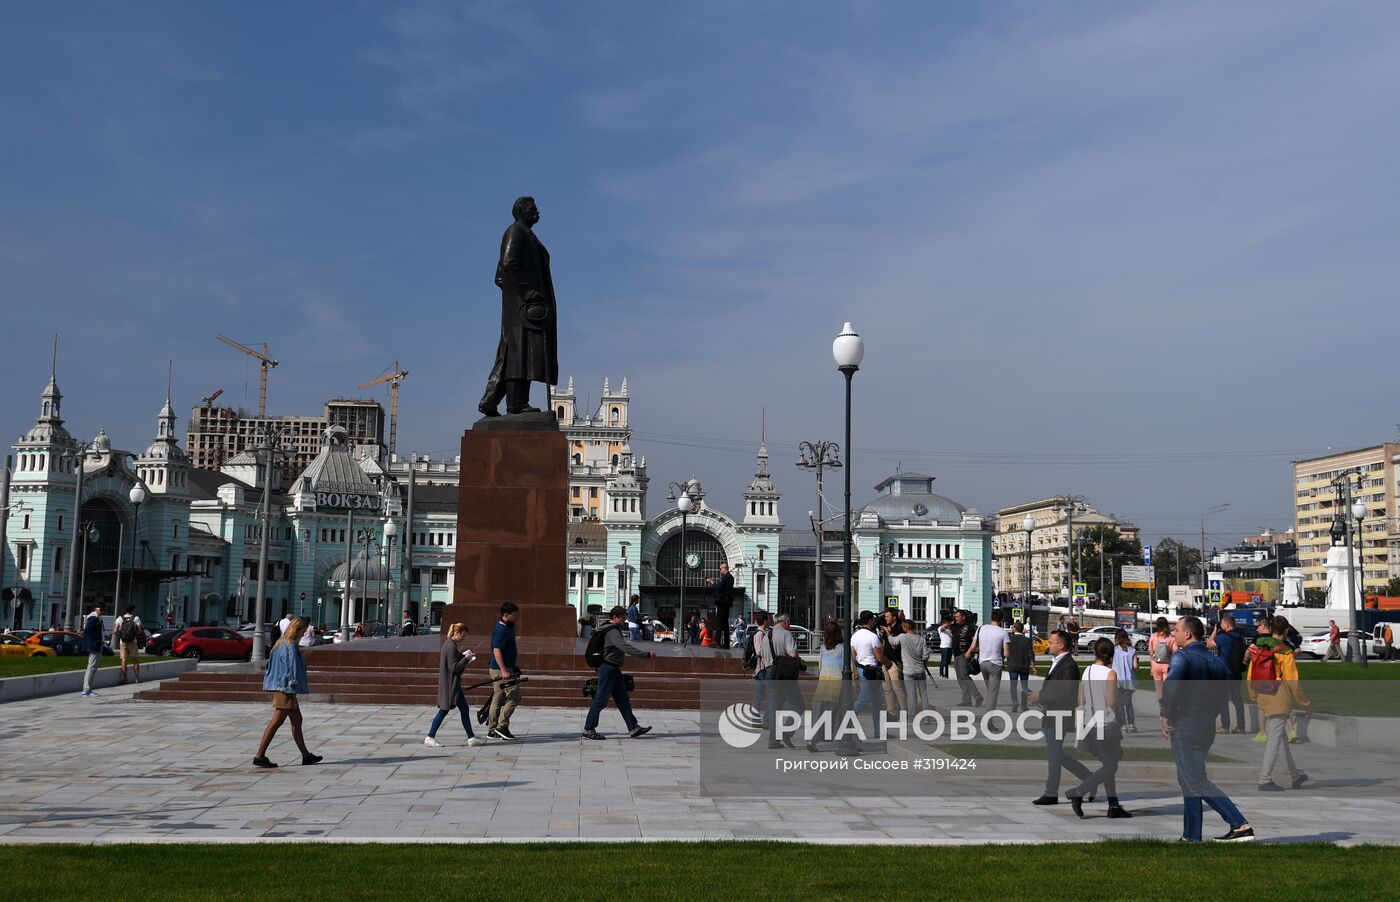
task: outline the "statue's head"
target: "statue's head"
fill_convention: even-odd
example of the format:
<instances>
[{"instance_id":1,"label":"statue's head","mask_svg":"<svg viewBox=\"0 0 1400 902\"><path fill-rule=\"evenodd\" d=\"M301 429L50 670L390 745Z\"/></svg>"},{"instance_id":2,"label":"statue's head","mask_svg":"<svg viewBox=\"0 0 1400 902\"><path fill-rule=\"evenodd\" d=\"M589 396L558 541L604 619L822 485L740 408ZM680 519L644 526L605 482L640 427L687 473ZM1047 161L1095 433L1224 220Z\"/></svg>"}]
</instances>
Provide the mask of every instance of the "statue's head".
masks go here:
<instances>
[{"instance_id":1,"label":"statue's head","mask_svg":"<svg viewBox=\"0 0 1400 902\"><path fill-rule=\"evenodd\" d=\"M521 196L514 202L512 210L513 218L517 221L523 221L528 225L532 225L539 221L540 215L534 198L529 196Z\"/></svg>"}]
</instances>

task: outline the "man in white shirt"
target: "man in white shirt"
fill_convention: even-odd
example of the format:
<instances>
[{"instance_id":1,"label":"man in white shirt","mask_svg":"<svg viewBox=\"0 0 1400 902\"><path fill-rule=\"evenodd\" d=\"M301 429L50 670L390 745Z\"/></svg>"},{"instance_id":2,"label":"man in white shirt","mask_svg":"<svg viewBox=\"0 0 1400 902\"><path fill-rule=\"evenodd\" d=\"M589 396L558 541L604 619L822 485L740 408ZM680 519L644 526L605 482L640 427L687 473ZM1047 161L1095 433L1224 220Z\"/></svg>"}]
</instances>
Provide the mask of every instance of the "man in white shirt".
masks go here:
<instances>
[{"instance_id":1,"label":"man in white shirt","mask_svg":"<svg viewBox=\"0 0 1400 902\"><path fill-rule=\"evenodd\" d=\"M277 623L278 637L285 633L290 626L293 618L289 614L285 614L281 620Z\"/></svg>"},{"instance_id":2,"label":"man in white shirt","mask_svg":"<svg viewBox=\"0 0 1400 902\"><path fill-rule=\"evenodd\" d=\"M859 627L850 639L851 654L856 666L859 691L853 710L857 715L868 706L873 718L882 707L880 677L884 660L880 637L875 629L876 619L875 614L869 611L861 611L857 619Z\"/></svg>"},{"instance_id":3,"label":"man in white shirt","mask_svg":"<svg viewBox=\"0 0 1400 902\"><path fill-rule=\"evenodd\" d=\"M775 619L774 626L764 634L764 649L769 655L769 679L765 682L769 695L766 717L769 729L769 749L794 746L789 736L779 737L777 731L776 712L780 710L800 712L803 708L803 702L795 679L779 679L775 670L771 669L774 662L786 656L800 661L795 639L790 630L790 615L781 612Z\"/></svg>"},{"instance_id":4,"label":"man in white shirt","mask_svg":"<svg viewBox=\"0 0 1400 902\"><path fill-rule=\"evenodd\" d=\"M1003 613L999 608L991 612L991 623L985 624L978 629L972 645L965 656L970 659L973 654L979 654L981 674L984 683L986 703L984 709L989 711L996 708L1010 634L1002 627Z\"/></svg>"}]
</instances>

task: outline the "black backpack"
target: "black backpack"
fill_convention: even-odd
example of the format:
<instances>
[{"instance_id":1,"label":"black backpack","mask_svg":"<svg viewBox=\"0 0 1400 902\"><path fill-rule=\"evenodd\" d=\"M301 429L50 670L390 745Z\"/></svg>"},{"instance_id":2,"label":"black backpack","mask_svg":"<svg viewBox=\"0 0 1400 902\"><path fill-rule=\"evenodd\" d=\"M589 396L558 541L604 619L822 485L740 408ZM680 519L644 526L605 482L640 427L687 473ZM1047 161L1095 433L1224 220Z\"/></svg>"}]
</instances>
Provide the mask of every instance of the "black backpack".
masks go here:
<instances>
[{"instance_id":1,"label":"black backpack","mask_svg":"<svg viewBox=\"0 0 1400 902\"><path fill-rule=\"evenodd\" d=\"M753 670L757 667L758 659L755 644L756 630L749 632L743 652L742 665L746 670Z\"/></svg>"},{"instance_id":2,"label":"black backpack","mask_svg":"<svg viewBox=\"0 0 1400 902\"><path fill-rule=\"evenodd\" d=\"M123 615L117 630L120 641L124 643L128 643L136 641L139 635L139 630L134 616L127 615Z\"/></svg>"},{"instance_id":3,"label":"black backpack","mask_svg":"<svg viewBox=\"0 0 1400 902\"><path fill-rule=\"evenodd\" d=\"M587 666L596 668L604 662L604 650L607 631L618 628L610 624L599 629L595 630L591 636L584 655Z\"/></svg>"},{"instance_id":4,"label":"black backpack","mask_svg":"<svg viewBox=\"0 0 1400 902\"><path fill-rule=\"evenodd\" d=\"M1235 674L1242 673L1245 669L1244 663L1246 642L1238 633L1232 632L1230 645L1227 660L1227 666L1230 673Z\"/></svg>"}]
</instances>

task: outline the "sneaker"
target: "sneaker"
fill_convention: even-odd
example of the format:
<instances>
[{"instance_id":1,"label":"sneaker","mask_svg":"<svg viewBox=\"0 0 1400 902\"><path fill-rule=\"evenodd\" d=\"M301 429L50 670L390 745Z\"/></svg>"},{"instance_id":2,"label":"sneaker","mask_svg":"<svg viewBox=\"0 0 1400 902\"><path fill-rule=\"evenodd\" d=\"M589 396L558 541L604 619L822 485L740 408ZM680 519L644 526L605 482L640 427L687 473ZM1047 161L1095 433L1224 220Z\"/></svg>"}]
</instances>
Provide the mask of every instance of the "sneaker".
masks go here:
<instances>
[{"instance_id":1,"label":"sneaker","mask_svg":"<svg viewBox=\"0 0 1400 902\"><path fill-rule=\"evenodd\" d=\"M1267 741L1267 737L1265 733L1261 732L1252 737L1252 741L1258 743L1264 743Z\"/></svg>"},{"instance_id":2,"label":"sneaker","mask_svg":"<svg viewBox=\"0 0 1400 902\"><path fill-rule=\"evenodd\" d=\"M507 740L516 740L516 738L507 727L502 726L497 728L496 731L498 737Z\"/></svg>"},{"instance_id":3,"label":"sneaker","mask_svg":"<svg viewBox=\"0 0 1400 902\"><path fill-rule=\"evenodd\" d=\"M1177 839L1176 842L1178 844L1197 844L1202 841L1188 838L1183 836Z\"/></svg>"},{"instance_id":4,"label":"sneaker","mask_svg":"<svg viewBox=\"0 0 1400 902\"><path fill-rule=\"evenodd\" d=\"M606 737L596 732L596 730L586 730L581 734L581 738L591 740L604 740Z\"/></svg>"},{"instance_id":5,"label":"sneaker","mask_svg":"<svg viewBox=\"0 0 1400 902\"><path fill-rule=\"evenodd\" d=\"M94 692L90 690L82 692L81 697L86 698L90 698L95 696Z\"/></svg>"},{"instance_id":6,"label":"sneaker","mask_svg":"<svg viewBox=\"0 0 1400 902\"><path fill-rule=\"evenodd\" d=\"M1251 842L1255 840L1255 834L1251 827L1247 827L1232 829L1229 832L1217 838L1216 841L1221 842Z\"/></svg>"},{"instance_id":7,"label":"sneaker","mask_svg":"<svg viewBox=\"0 0 1400 902\"><path fill-rule=\"evenodd\" d=\"M487 737L504 741L508 741L515 738L501 729L499 728L488 731Z\"/></svg>"},{"instance_id":8,"label":"sneaker","mask_svg":"<svg viewBox=\"0 0 1400 902\"><path fill-rule=\"evenodd\" d=\"M433 748L441 748L445 746L433 737L429 736L424 738L423 744L428 747Z\"/></svg>"},{"instance_id":9,"label":"sneaker","mask_svg":"<svg viewBox=\"0 0 1400 902\"><path fill-rule=\"evenodd\" d=\"M1305 773L1299 773L1299 775L1292 780L1291 783L1292 788L1296 790L1302 788L1304 784L1308 782L1311 778Z\"/></svg>"},{"instance_id":10,"label":"sneaker","mask_svg":"<svg viewBox=\"0 0 1400 902\"><path fill-rule=\"evenodd\" d=\"M1272 781L1258 784L1257 790L1261 792L1280 792L1284 791L1283 788Z\"/></svg>"},{"instance_id":11,"label":"sneaker","mask_svg":"<svg viewBox=\"0 0 1400 902\"><path fill-rule=\"evenodd\" d=\"M467 747L480 747L486 743L480 738L473 736L468 739L466 743Z\"/></svg>"},{"instance_id":12,"label":"sneaker","mask_svg":"<svg viewBox=\"0 0 1400 902\"><path fill-rule=\"evenodd\" d=\"M265 768L270 769L279 767L278 765L272 762L267 757L254 757L253 762L254 766L260 768Z\"/></svg>"},{"instance_id":13,"label":"sneaker","mask_svg":"<svg viewBox=\"0 0 1400 902\"><path fill-rule=\"evenodd\" d=\"M629 731L629 738L638 738L650 732L653 727L647 726L640 726L640 725Z\"/></svg>"}]
</instances>

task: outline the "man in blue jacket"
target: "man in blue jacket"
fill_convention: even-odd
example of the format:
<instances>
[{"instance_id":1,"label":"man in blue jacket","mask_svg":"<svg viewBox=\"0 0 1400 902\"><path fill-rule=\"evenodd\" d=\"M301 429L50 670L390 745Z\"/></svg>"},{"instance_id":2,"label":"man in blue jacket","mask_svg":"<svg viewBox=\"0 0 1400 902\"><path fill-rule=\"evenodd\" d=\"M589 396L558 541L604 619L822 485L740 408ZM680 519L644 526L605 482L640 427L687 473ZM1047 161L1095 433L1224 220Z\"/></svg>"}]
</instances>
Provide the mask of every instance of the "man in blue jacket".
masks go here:
<instances>
[{"instance_id":1,"label":"man in blue jacket","mask_svg":"<svg viewBox=\"0 0 1400 902\"><path fill-rule=\"evenodd\" d=\"M1174 636L1178 650L1172 655L1164 684L1161 709L1164 734L1171 743L1184 800L1184 830L1180 842L1202 842L1203 801L1219 814L1231 829L1217 841L1230 842L1254 841L1255 835L1247 820L1224 792L1207 777L1206 759L1215 738L1215 724L1223 698L1224 682L1228 676L1224 661L1210 652L1204 644L1204 625L1198 617L1188 616L1177 620Z\"/></svg>"},{"instance_id":2,"label":"man in blue jacket","mask_svg":"<svg viewBox=\"0 0 1400 902\"><path fill-rule=\"evenodd\" d=\"M1207 647L1214 650L1224 664L1227 672L1226 695L1227 703L1221 707L1219 732L1230 732L1230 706L1234 705L1236 726L1232 732L1243 734L1246 730L1246 720L1242 689L1242 682L1245 665L1245 650L1247 642L1236 628L1234 616L1226 615L1221 618L1215 631L1206 642Z\"/></svg>"},{"instance_id":3,"label":"man in blue jacket","mask_svg":"<svg viewBox=\"0 0 1400 902\"><path fill-rule=\"evenodd\" d=\"M88 662L84 677L82 697L89 698L95 695L90 686L99 666L103 650L103 626L102 617L104 610L103 604L99 602L85 620L82 632L81 650L88 655Z\"/></svg>"}]
</instances>

